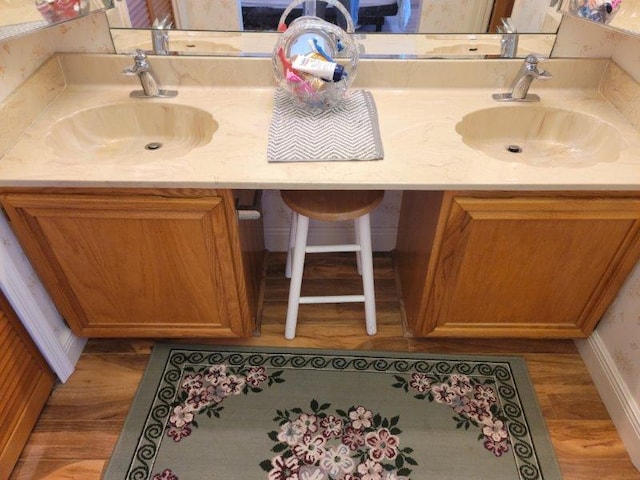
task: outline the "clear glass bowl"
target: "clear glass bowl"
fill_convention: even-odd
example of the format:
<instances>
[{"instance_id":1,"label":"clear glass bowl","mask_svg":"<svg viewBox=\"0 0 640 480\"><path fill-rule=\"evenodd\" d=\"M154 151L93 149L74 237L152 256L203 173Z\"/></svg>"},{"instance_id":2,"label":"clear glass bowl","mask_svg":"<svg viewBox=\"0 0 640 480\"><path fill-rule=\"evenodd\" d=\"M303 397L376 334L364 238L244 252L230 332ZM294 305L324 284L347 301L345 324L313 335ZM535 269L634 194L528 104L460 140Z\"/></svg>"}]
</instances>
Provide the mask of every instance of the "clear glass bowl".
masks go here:
<instances>
[{"instance_id":1,"label":"clear glass bowl","mask_svg":"<svg viewBox=\"0 0 640 480\"><path fill-rule=\"evenodd\" d=\"M281 17L278 28L280 31L284 30L277 42L273 54L273 72L278 85L288 92L295 101L308 108L324 110L340 103L347 96L348 91L356 76L358 60L358 47L353 37L354 29L352 18L342 4L334 0L322 0L338 9L345 17L347 24L347 31L315 16L303 16L296 19L287 27L285 21L291 11L306 0L297 0L288 6ZM313 43L314 39L326 54L343 67L344 75L340 81L325 81L309 74L305 74L292 69L291 64L296 55L313 52Z\"/></svg>"}]
</instances>

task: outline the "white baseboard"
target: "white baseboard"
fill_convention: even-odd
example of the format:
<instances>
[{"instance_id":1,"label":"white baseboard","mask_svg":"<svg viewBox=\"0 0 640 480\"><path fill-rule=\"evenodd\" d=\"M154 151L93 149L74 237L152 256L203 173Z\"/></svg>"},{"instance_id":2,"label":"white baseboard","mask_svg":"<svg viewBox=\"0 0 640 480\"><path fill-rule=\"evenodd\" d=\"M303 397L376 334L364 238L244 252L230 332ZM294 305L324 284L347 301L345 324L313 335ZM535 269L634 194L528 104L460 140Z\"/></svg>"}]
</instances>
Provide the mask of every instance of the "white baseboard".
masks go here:
<instances>
[{"instance_id":1,"label":"white baseboard","mask_svg":"<svg viewBox=\"0 0 640 480\"><path fill-rule=\"evenodd\" d=\"M590 373L604 403L619 433L635 467L640 471L640 407L621 376L601 337L595 331L588 339L575 341L576 345Z\"/></svg>"}]
</instances>

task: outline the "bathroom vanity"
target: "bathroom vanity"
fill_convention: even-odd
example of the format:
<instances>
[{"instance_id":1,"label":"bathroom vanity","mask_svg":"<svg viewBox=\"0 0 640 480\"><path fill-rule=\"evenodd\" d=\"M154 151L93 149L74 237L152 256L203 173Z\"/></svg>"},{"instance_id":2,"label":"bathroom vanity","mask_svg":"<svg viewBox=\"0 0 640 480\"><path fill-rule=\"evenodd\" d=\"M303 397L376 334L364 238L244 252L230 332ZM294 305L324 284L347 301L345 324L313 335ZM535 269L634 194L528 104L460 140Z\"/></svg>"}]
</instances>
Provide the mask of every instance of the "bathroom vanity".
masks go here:
<instances>
[{"instance_id":1,"label":"bathroom vanity","mask_svg":"<svg viewBox=\"0 0 640 480\"><path fill-rule=\"evenodd\" d=\"M0 162L0 201L22 245L57 306L75 333L84 336L217 336L249 336L253 330L261 274L262 228L259 220L240 220L237 206L252 203L255 189L384 189L404 191L398 230L397 266L409 333L414 335L559 338L588 336L640 257L640 195L633 190L640 184L640 132L611 103L625 105L619 91L607 91L609 85L638 85L608 60L551 60L545 66L555 77L531 87L543 99L537 104L497 104L490 96L505 89L523 61L361 61L355 87L369 89L375 98L385 156L382 161L269 163L265 158L274 86L269 58L153 57L154 70L165 86L180 91L173 99L134 99L128 93L139 86L119 73L131 62L128 56L68 54L53 57L28 82L53 93L40 108L33 108L14 144ZM143 148L161 142L161 148Z\"/></svg>"}]
</instances>

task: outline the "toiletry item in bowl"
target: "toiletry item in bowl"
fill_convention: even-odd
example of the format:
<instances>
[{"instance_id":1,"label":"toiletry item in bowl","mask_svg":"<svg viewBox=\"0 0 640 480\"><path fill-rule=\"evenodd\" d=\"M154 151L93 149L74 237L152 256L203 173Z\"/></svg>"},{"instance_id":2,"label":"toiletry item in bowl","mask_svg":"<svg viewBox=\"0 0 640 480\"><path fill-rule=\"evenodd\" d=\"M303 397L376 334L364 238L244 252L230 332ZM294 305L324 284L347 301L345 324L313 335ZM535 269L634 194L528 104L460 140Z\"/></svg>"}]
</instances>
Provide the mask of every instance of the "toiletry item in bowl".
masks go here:
<instances>
[{"instance_id":1,"label":"toiletry item in bowl","mask_svg":"<svg viewBox=\"0 0 640 480\"><path fill-rule=\"evenodd\" d=\"M293 69L302 72L308 73L326 80L334 82L340 81L345 75L344 67L336 62L325 61L305 55L298 55L294 60L292 64Z\"/></svg>"}]
</instances>

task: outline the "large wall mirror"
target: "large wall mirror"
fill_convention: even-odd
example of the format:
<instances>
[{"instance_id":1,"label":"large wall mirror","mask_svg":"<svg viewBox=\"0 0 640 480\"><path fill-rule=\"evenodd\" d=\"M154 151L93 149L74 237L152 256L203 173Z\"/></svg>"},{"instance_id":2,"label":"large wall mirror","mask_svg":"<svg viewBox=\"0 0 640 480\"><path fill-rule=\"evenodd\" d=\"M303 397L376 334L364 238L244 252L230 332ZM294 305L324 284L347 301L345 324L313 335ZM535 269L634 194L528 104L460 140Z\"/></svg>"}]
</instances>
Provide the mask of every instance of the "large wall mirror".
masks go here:
<instances>
[{"instance_id":1,"label":"large wall mirror","mask_svg":"<svg viewBox=\"0 0 640 480\"><path fill-rule=\"evenodd\" d=\"M340 0L354 15L363 56L444 57L464 57L481 58L507 56L524 56L530 52L550 53L562 15L555 0L357 0ZM139 48L160 53L227 55L270 55L277 38L276 28L280 17L290 0L238 0L225 2L206 0L116 0L116 12L109 13L113 39L118 52L127 53ZM336 16L335 9L318 1L318 15L332 21ZM170 23L171 29L165 31L165 48L158 49L160 33L152 28L154 24L162 28ZM288 21L303 13L302 7L292 13ZM504 54L504 47L512 47L509 55Z\"/></svg>"},{"instance_id":2,"label":"large wall mirror","mask_svg":"<svg viewBox=\"0 0 640 480\"><path fill-rule=\"evenodd\" d=\"M585 2L590 0L358 0L358 35L365 56L454 57L490 58L504 56L504 45L515 36L509 32L517 32L515 56L521 57L533 51L549 55L563 13L569 13L570 2ZM88 0L91 10L106 8L116 48L119 53L128 53L140 48L154 52L153 38L160 37L152 24L166 28L163 32L168 40L168 50L160 53L211 55L269 55L278 35L274 30L280 15L290 0ZM0 39L50 25L37 9L34 0L0 0ZM623 0L608 26L630 32L640 32L640 0ZM341 0L353 10L355 0Z\"/></svg>"}]
</instances>

